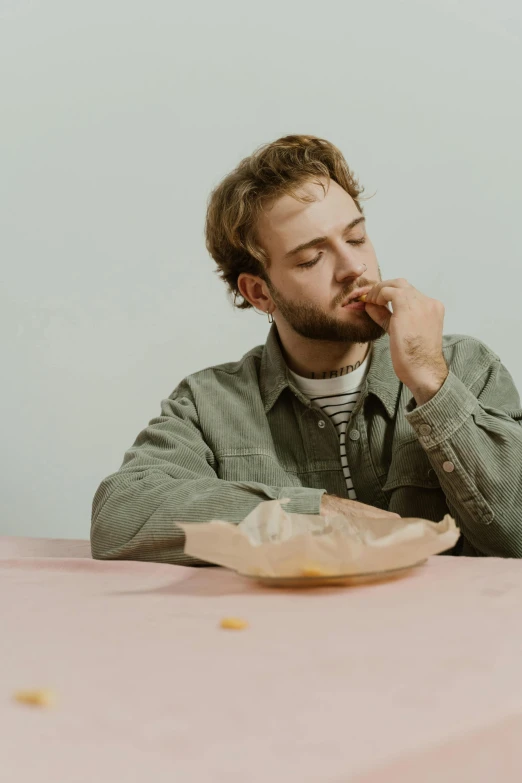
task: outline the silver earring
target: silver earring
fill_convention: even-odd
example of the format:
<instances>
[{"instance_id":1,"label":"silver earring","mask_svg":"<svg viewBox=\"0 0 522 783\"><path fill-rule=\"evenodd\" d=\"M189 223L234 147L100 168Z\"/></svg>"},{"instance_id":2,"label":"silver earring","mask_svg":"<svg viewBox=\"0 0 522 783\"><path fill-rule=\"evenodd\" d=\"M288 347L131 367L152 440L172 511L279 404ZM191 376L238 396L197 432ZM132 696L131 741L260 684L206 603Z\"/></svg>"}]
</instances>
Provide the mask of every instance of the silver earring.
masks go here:
<instances>
[{"instance_id":1,"label":"silver earring","mask_svg":"<svg viewBox=\"0 0 522 783\"><path fill-rule=\"evenodd\" d=\"M269 312L267 312L268 318L269 325L270 324L272 324L274 319L273 318L272 314Z\"/></svg>"}]
</instances>

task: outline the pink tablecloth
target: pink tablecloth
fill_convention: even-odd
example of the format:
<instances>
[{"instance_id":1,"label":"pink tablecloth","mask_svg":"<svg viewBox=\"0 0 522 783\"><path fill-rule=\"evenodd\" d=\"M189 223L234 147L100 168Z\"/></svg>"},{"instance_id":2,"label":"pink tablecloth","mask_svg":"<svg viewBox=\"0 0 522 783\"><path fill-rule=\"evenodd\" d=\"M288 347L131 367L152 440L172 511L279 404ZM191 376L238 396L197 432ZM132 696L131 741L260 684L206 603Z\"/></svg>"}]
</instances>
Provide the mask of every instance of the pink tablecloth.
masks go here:
<instances>
[{"instance_id":1,"label":"pink tablecloth","mask_svg":"<svg viewBox=\"0 0 522 783\"><path fill-rule=\"evenodd\" d=\"M16 782L112 783L140 781L159 783L265 783L269 781L329 783L425 783L455 781L518 783L522 778L522 561L436 557L408 577L384 584L290 592L260 588L222 569L191 569L157 564L91 561L86 543L0 539L0 763L3 780ZM24 706L11 700L15 689L51 687L58 693L57 706L47 709ZM251 623L247 631L224 631L217 624L226 615L241 616Z\"/></svg>"}]
</instances>

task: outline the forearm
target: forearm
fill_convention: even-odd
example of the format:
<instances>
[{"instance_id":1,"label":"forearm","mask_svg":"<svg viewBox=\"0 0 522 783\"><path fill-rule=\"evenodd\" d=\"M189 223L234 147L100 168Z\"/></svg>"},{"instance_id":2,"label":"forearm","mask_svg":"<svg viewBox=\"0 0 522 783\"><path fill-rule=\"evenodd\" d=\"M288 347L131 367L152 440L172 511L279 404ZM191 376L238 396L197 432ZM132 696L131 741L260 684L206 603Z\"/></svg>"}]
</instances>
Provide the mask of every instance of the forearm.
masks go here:
<instances>
[{"instance_id":1,"label":"forearm","mask_svg":"<svg viewBox=\"0 0 522 783\"><path fill-rule=\"evenodd\" d=\"M115 473L103 481L94 497L91 532L91 542L93 557L100 559L146 560L187 565L207 565L184 554L184 535L177 523L200 523L218 519L239 523L263 500L291 498L284 508L291 513L318 514L323 490L300 487L272 487L256 482L232 482L209 476L175 479L160 470L134 470Z\"/></svg>"},{"instance_id":2,"label":"forearm","mask_svg":"<svg viewBox=\"0 0 522 783\"><path fill-rule=\"evenodd\" d=\"M522 557L522 428L520 424L520 410L513 408L511 415L495 405L495 399L487 400L487 388L482 402L457 377L450 373L444 384L434 397L424 404L411 410L407 416L430 460L439 480L450 510L466 538L477 551L485 555L505 557Z\"/></svg>"},{"instance_id":3,"label":"forearm","mask_svg":"<svg viewBox=\"0 0 522 783\"><path fill-rule=\"evenodd\" d=\"M201 433L196 407L187 384L183 382L171 397L162 402L162 414L151 421L126 453L120 470L107 477L98 488L92 505L91 547L94 558L144 560L198 566L202 563L184 554L185 537L178 523L202 523L217 519L240 523L261 501L290 498L284 509L294 513L318 514L323 490L297 486L283 487L271 486L255 481L227 481L219 478L219 461Z\"/></svg>"}]
</instances>

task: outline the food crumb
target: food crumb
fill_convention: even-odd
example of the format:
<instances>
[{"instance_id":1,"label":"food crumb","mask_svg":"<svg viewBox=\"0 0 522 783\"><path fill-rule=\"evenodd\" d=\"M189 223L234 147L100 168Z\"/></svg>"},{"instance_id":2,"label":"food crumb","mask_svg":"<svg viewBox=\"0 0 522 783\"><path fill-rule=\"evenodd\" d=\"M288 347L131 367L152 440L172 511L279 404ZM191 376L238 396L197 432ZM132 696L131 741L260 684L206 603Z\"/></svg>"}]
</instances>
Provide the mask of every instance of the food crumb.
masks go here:
<instances>
[{"instance_id":1,"label":"food crumb","mask_svg":"<svg viewBox=\"0 0 522 783\"><path fill-rule=\"evenodd\" d=\"M248 627L248 623L244 620L240 618L230 617L226 617L221 620L220 626L224 629L241 630Z\"/></svg>"},{"instance_id":2,"label":"food crumb","mask_svg":"<svg viewBox=\"0 0 522 783\"><path fill-rule=\"evenodd\" d=\"M17 691L14 695L14 699L18 702L34 706L40 706L47 707L52 705L55 703L56 699L55 693L49 689L37 689L33 690L27 690Z\"/></svg>"},{"instance_id":3,"label":"food crumb","mask_svg":"<svg viewBox=\"0 0 522 783\"><path fill-rule=\"evenodd\" d=\"M301 575L305 577L318 577L327 576L327 573L320 566L310 565L302 568Z\"/></svg>"}]
</instances>

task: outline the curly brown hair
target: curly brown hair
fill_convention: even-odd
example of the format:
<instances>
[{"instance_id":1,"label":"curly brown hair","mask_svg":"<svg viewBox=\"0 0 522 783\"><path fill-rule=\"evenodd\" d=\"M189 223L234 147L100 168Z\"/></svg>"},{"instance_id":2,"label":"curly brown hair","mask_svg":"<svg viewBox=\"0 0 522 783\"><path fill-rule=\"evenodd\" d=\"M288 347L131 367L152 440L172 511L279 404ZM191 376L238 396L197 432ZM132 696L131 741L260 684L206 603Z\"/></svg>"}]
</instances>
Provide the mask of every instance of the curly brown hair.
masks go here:
<instances>
[{"instance_id":1,"label":"curly brown hair","mask_svg":"<svg viewBox=\"0 0 522 783\"><path fill-rule=\"evenodd\" d=\"M313 196L297 195L297 189L310 179L324 177L335 180L354 200L359 210L363 213L359 198L364 191L349 168L340 150L330 142L315 136L289 135L260 147L251 155L243 159L235 169L223 179L211 193L208 200L205 227L206 247L218 266L217 273L226 283L234 299L234 305L240 309L246 309L252 306L239 292L237 283L240 273L256 274L266 281L270 260L258 241L256 234L257 219L262 211L269 203L286 194L303 203L312 202ZM243 301L236 302L238 295ZM318 182L325 190L324 183Z\"/></svg>"}]
</instances>

